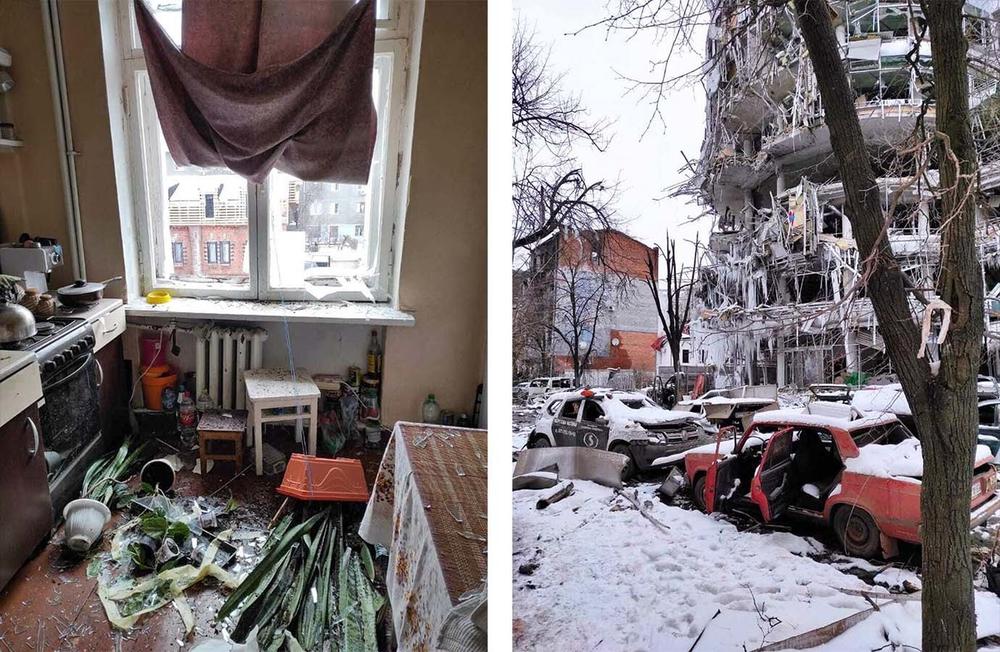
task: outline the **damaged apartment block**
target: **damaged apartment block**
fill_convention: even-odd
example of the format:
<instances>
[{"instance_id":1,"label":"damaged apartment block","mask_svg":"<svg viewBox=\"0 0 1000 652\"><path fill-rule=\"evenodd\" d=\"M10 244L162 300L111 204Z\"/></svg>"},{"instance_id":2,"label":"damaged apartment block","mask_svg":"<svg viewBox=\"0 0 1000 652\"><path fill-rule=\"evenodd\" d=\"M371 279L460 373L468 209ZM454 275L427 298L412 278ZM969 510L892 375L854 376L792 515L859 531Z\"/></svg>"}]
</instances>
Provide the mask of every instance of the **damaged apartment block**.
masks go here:
<instances>
[{"instance_id":1,"label":"damaged apartment block","mask_svg":"<svg viewBox=\"0 0 1000 652\"><path fill-rule=\"evenodd\" d=\"M691 362L714 370L716 384L771 383L802 386L835 378L843 382L892 372L860 274L861 267L824 115L824 106L790 5L753 7L725 0L716 4L708 36L705 82L708 90L705 140L691 180L680 191L695 194L716 216L697 287L698 310L691 326L692 349L702 358ZM937 157L933 144L935 114L931 46L918 3L878 0L830 2L860 122L876 167L889 241L915 291L911 301L916 316L925 311L918 299L932 300L940 249L941 208L937 196ZM988 298L988 372L995 373L1000 365L1000 90L996 70L970 64L970 104L981 167L977 237ZM1000 32L994 5L978 0L965 3L970 61L998 60ZM927 342L933 355L940 323L935 322Z\"/></svg>"}]
</instances>

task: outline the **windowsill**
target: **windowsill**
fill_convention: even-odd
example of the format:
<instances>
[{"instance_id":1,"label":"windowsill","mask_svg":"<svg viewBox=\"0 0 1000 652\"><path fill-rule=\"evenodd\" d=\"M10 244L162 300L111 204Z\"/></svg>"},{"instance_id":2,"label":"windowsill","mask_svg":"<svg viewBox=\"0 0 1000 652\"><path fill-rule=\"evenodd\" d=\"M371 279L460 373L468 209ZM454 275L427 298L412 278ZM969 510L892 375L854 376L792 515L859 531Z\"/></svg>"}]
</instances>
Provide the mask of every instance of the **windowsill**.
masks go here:
<instances>
[{"instance_id":1,"label":"windowsill","mask_svg":"<svg viewBox=\"0 0 1000 652\"><path fill-rule=\"evenodd\" d=\"M245 300L174 297L170 302L154 305L146 302L145 298L131 299L125 306L127 317L183 319L199 319L229 321L342 324L359 324L377 326L414 326L415 318L409 314L383 304L340 302L310 302L306 301L270 302Z\"/></svg>"}]
</instances>

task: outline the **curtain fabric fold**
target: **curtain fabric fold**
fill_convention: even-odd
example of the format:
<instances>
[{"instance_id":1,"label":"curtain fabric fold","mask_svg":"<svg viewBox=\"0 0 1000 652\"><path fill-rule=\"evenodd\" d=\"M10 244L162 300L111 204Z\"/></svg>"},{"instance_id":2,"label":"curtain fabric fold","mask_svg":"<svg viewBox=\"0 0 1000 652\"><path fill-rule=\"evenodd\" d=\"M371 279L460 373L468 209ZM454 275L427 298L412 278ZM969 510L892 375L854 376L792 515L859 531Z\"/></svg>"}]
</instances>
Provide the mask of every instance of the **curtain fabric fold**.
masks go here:
<instances>
[{"instance_id":1,"label":"curtain fabric fold","mask_svg":"<svg viewBox=\"0 0 1000 652\"><path fill-rule=\"evenodd\" d=\"M141 0L134 0L136 19L159 120L169 150L176 164L227 168L255 182L262 182L273 167L304 180L367 184L376 135L377 118L372 96L375 19L375 0L299 0L291 3L278 0L184 0L182 19L182 49L177 48Z\"/></svg>"}]
</instances>

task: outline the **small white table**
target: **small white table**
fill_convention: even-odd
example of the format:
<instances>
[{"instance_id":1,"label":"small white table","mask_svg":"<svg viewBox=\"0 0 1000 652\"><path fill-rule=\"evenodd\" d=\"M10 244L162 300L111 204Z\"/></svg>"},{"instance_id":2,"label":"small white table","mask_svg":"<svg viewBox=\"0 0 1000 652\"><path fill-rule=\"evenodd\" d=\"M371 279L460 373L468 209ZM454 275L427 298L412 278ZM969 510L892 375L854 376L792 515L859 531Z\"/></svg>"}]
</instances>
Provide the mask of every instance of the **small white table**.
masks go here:
<instances>
[{"instance_id":1,"label":"small white table","mask_svg":"<svg viewBox=\"0 0 1000 652\"><path fill-rule=\"evenodd\" d=\"M309 420L308 441L308 454L316 455L316 448L319 390L308 371L300 367L293 373L286 369L257 369L244 371L244 378L250 421L247 436L248 446L252 438L255 455L256 475L263 475L263 427L265 423L294 421L296 425L296 441L301 442L303 421ZM297 411L293 414L265 414L266 411L294 407ZM305 413L302 408L309 408Z\"/></svg>"}]
</instances>

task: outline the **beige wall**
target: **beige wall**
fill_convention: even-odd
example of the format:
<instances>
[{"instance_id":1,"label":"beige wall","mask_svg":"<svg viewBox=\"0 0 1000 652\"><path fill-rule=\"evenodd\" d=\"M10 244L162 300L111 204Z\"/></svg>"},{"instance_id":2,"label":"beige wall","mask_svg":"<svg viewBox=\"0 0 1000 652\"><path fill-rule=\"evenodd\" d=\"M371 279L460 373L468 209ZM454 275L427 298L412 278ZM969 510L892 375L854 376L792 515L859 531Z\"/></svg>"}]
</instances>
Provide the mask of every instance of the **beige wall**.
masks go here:
<instances>
[{"instance_id":1,"label":"beige wall","mask_svg":"<svg viewBox=\"0 0 1000 652\"><path fill-rule=\"evenodd\" d=\"M10 118L25 146L13 152L0 153L0 241L13 240L22 232L58 238L71 259L66 205L60 166L61 146L57 139L55 111L43 27L42 3L36 0L0 0L0 46L8 50L13 58L11 73L17 85L6 99ZM75 149L86 273L94 281L124 273L124 268L105 86L97 2L64 2L59 5L70 112ZM73 280L73 266L70 260L53 274L49 287L61 286ZM124 283L108 288L109 296L125 296Z\"/></svg>"},{"instance_id":2,"label":"beige wall","mask_svg":"<svg viewBox=\"0 0 1000 652\"><path fill-rule=\"evenodd\" d=\"M68 93L70 98L71 122L75 148L79 153L76 169L83 236L84 259L88 278L97 281L125 274L125 269L113 155L101 39L100 19L97 1L60 2L60 17ZM108 287L108 295L126 297L125 284L121 282Z\"/></svg>"},{"instance_id":3,"label":"beige wall","mask_svg":"<svg viewBox=\"0 0 1000 652\"><path fill-rule=\"evenodd\" d=\"M14 62L10 71L16 87L0 100L6 102L7 120L14 123L19 137L25 144L22 149L0 152L0 241L15 240L21 232L29 232L34 235L55 237L68 247L68 229L60 169L60 151L55 129L55 111L52 98L42 19L41 2L26 0L0 0L0 46L9 51ZM53 276L53 284L72 281L72 266L66 265Z\"/></svg>"},{"instance_id":4,"label":"beige wall","mask_svg":"<svg viewBox=\"0 0 1000 652\"><path fill-rule=\"evenodd\" d=\"M405 220L399 283L400 308L414 311L416 327L387 329L383 405L386 424L399 419L419 420L421 403L427 392L435 392L443 409L471 411L477 386L485 375L486 279L486 3L481 0L460 1L428 0L425 11L413 129L408 210ZM66 214L59 165L60 148L54 130L55 120L39 0L0 0L0 45L12 53L17 87L10 96L11 115L26 146L16 153L0 153L0 239L11 240L24 230L57 237L68 245ZM60 2L60 13L73 134L78 153L77 168L87 274L93 281L124 273L124 263L97 1ZM328 360L318 360L314 366L335 371L352 359L331 348ZM72 267L66 264L53 280L55 286L72 280ZM123 283L108 289L112 296L125 296Z\"/></svg>"},{"instance_id":5,"label":"beige wall","mask_svg":"<svg viewBox=\"0 0 1000 652\"><path fill-rule=\"evenodd\" d=\"M419 420L422 401L429 392L435 393L442 408L460 411L471 410L477 384L483 382L485 373L486 301L486 212L487 198L486 119L486 80L487 4L479 0L463 1L427 0L420 55L410 172L409 205L406 217L399 286L400 308L413 311L417 324L412 328L387 330L384 414L389 423L398 419Z\"/></svg>"}]
</instances>

